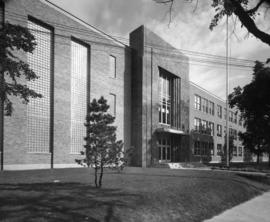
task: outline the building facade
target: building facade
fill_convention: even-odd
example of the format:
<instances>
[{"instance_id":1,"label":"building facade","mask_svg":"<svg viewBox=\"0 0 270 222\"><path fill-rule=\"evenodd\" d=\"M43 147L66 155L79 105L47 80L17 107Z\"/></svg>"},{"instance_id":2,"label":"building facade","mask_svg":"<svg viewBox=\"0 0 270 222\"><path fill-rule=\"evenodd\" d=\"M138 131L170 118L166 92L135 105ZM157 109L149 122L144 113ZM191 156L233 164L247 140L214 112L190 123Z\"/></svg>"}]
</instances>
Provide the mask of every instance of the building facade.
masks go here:
<instances>
[{"instance_id":1,"label":"building facade","mask_svg":"<svg viewBox=\"0 0 270 222\"><path fill-rule=\"evenodd\" d=\"M28 105L22 104L17 98L13 98L14 110L12 117L4 117L4 169L24 169L58 167L73 167L78 166L74 161L80 157L86 133L84 124L88 102L103 95L108 101L111 114L116 117L117 134L118 138L123 140L125 148L133 147L134 153L131 165L146 167L154 166L161 163L174 162L199 161L204 160L204 156L210 155L209 161L220 161L220 154L224 141L224 132L225 126L224 111L225 103L213 95L189 82L189 58L142 25L130 34L130 44L126 45L81 20L46 0L9 0L2 6L3 12L1 16L5 22L22 25L29 28L36 38L37 45L33 54L20 54L21 58L29 63L31 67L40 78L36 81L28 82L22 79L30 87L43 95L42 99L31 99ZM229 118L232 135L243 129L235 112ZM243 148L236 138L233 161L243 161ZM210 134L203 132L201 125L211 129Z\"/></svg>"}]
</instances>

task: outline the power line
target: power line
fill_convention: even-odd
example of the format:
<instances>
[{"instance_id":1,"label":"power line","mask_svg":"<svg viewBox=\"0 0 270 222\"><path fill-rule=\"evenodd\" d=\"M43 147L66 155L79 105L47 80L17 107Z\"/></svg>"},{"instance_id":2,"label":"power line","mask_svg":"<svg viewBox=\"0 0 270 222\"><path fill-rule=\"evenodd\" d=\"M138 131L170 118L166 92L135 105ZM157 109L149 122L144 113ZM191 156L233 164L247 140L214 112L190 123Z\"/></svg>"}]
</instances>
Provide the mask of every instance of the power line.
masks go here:
<instances>
[{"instance_id":1,"label":"power line","mask_svg":"<svg viewBox=\"0 0 270 222\"><path fill-rule=\"evenodd\" d=\"M147 43L146 45L145 43L145 48L151 48L164 51L169 51L169 53L173 54L182 54L179 52L183 52L189 55L192 60L195 57L202 57L205 59L212 59L223 60L227 59L223 56L214 55L192 51L179 49L181 50L179 50L172 48L170 48L155 44L151 44ZM104 37L103 37L98 34L93 32L92 30L90 34L89 31L80 29L65 25L53 22L52 24L54 24L60 28L58 29L65 30L72 30L80 34L82 34L93 37L95 38L104 40ZM230 63L235 62L241 65L245 63L249 63L248 64L247 66L244 67L252 68L253 66L249 64L254 62L253 60L243 59L234 58L230 58ZM123 37L113 36L112 37L125 39ZM25 18L25 16L20 16L21 18ZM90 40L82 39L85 41L89 41ZM110 44L110 46L115 46L112 44ZM225 60L224 63L225 65Z\"/></svg>"}]
</instances>

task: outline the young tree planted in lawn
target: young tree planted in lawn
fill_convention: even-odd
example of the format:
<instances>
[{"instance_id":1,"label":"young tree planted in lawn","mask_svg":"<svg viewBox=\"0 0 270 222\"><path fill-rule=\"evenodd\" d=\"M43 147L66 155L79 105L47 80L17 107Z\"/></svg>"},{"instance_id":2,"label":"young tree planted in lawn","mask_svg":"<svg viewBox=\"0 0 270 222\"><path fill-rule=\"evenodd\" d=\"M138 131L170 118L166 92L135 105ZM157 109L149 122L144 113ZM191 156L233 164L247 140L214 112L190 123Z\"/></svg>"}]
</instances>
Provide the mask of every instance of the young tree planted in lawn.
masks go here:
<instances>
[{"instance_id":1,"label":"young tree planted in lawn","mask_svg":"<svg viewBox=\"0 0 270 222\"><path fill-rule=\"evenodd\" d=\"M13 96L21 99L24 104L26 104L29 102L29 98L34 98L41 97L42 95L29 88L25 82L34 80L38 78L34 71L30 67L23 59L19 57L17 52L32 53L34 50L36 45L35 38L30 32L27 28L17 25L6 23L1 24L0 37L0 140L1 162L1 170L3 170L3 155L4 147L3 149L4 125L4 115L11 116L13 110L13 106L11 98Z\"/></svg>"},{"instance_id":2,"label":"young tree planted in lawn","mask_svg":"<svg viewBox=\"0 0 270 222\"><path fill-rule=\"evenodd\" d=\"M122 161L124 157L123 146L123 142L120 140L117 141L116 134L116 127L112 125L114 123L115 117L108 113L109 105L107 105L107 101L102 96L99 100L93 99L88 108L88 112L86 117L86 121L85 125L87 130L87 135L85 139L86 143L84 152L81 153L86 157L81 160L75 160L80 164L86 164L89 166L93 166L95 170L95 185L98 189L102 186L102 182L104 167L112 165L118 165L120 161ZM98 179L98 171L100 170L99 175Z\"/></svg>"},{"instance_id":3,"label":"young tree planted in lawn","mask_svg":"<svg viewBox=\"0 0 270 222\"><path fill-rule=\"evenodd\" d=\"M244 147L248 149L253 153L257 155L257 163L259 163L259 158L262 153L267 152L269 157L270 157L270 66L269 68L270 61L266 64L256 61L255 65L253 69L253 78L251 82L242 88L240 87L234 88L234 92L229 95L229 103L231 107L236 107L240 111L241 117L243 121L246 128L246 132L238 134L240 138L243 142ZM270 164L270 158L269 159L269 166Z\"/></svg>"}]
</instances>

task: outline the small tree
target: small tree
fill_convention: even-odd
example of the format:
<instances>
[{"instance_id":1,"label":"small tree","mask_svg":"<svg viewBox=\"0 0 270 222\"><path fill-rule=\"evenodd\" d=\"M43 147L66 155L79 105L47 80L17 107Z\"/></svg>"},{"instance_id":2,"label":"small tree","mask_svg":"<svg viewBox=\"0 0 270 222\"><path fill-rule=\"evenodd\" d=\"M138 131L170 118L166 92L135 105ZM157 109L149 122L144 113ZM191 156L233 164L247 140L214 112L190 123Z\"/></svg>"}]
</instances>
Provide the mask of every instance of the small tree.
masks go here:
<instances>
[{"instance_id":1,"label":"small tree","mask_svg":"<svg viewBox=\"0 0 270 222\"><path fill-rule=\"evenodd\" d=\"M102 185L102 181L104 169L105 165L118 165L121 160L123 160L123 142L120 140L116 141L116 128L117 127L110 125L114 123L115 117L108 113L109 105L107 105L107 101L102 96L99 100L93 99L88 108L88 112L86 117L86 121L85 125L87 130L87 135L85 139L86 142L85 151L81 153L86 157L81 160L75 160L80 164L86 164L89 166L93 166L95 170L95 186L99 189ZM99 177L98 181L98 171L100 170Z\"/></svg>"}]
</instances>

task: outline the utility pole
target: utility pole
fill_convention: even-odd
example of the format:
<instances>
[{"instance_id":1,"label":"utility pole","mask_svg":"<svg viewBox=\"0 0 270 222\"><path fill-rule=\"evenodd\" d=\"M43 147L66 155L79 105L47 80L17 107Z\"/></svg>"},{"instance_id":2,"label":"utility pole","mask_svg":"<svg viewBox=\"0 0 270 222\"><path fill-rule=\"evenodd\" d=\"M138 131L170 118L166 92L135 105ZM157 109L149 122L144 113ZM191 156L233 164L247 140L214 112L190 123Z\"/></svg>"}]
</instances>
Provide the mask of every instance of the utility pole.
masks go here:
<instances>
[{"instance_id":1,"label":"utility pole","mask_svg":"<svg viewBox=\"0 0 270 222\"><path fill-rule=\"evenodd\" d=\"M3 92L1 92L0 95L0 141L1 163L1 171L5 170L4 169L4 99ZM4 10L4 1L2 0L0 0L0 30L1 32L4 27L4 19L5 15ZM3 68L0 62L0 89L3 89L4 77L4 73L2 72ZM4 53L4 49L0 49L0 55Z\"/></svg>"},{"instance_id":2,"label":"utility pole","mask_svg":"<svg viewBox=\"0 0 270 222\"><path fill-rule=\"evenodd\" d=\"M230 157L229 146L229 126L228 122L229 116L228 96L229 88L229 69L228 52L229 44L228 21L228 16L227 14L226 21L226 151L227 149L226 158L226 165L228 168L230 164L229 155Z\"/></svg>"}]
</instances>

